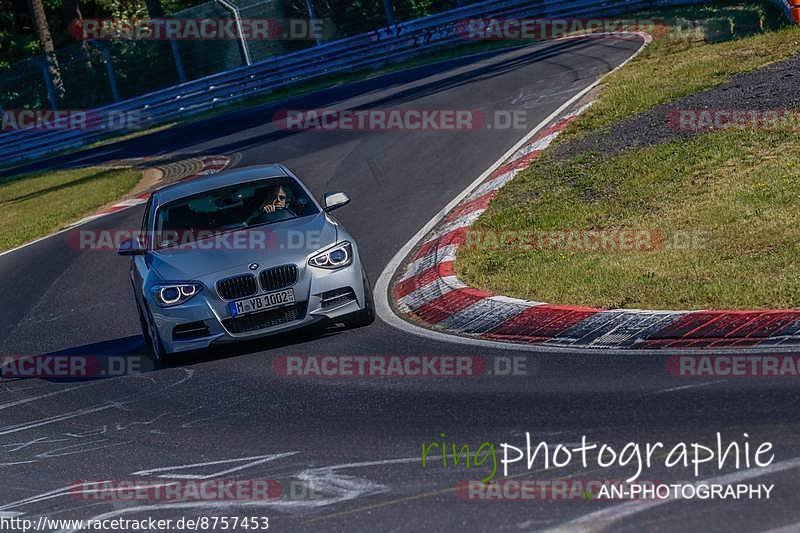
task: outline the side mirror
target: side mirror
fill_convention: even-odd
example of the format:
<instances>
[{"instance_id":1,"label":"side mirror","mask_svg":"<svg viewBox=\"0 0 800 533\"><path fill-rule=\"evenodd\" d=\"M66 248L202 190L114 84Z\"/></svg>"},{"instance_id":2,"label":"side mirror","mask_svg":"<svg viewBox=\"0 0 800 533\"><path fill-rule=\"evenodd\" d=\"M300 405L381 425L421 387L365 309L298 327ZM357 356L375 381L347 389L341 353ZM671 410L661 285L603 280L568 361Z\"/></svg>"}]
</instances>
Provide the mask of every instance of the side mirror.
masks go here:
<instances>
[{"instance_id":1,"label":"side mirror","mask_svg":"<svg viewBox=\"0 0 800 533\"><path fill-rule=\"evenodd\" d=\"M118 254L122 256L129 256L144 255L145 251L140 242L139 239L134 238L130 239L126 239L120 242L120 245L118 250Z\"/></svg>"},{"instance_id":2,"label":"side mirror","mask_svg":"<svg viewBox=\"0 0 800 533\"><path fill-rule=\"evenodd\" d=\"M350 198L346 194L342 192L336 192L332 193L325 193L324 198L324 211L329 212L344 206L350 202Z\"/></svg>"}]
</instances>

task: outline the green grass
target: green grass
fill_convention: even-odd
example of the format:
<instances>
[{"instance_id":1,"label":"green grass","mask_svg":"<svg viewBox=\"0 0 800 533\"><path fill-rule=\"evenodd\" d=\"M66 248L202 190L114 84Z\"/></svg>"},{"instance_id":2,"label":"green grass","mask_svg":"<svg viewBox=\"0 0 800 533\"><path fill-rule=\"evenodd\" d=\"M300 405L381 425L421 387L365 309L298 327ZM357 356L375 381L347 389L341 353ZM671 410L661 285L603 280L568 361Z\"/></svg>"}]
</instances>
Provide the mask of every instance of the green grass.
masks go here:
<instances>
[{"instance_id":1,"label":"green grass","mask_svg":"<svg viewBox=\"0 0 800 533\"><path fill-rule=\"evenodd\" d=\"M605 80L602 96L584 115L569 128L565 137L600 128L660 104L725 83L735 74L754 70L769 63L789 57L800 52L800 26L786 26L770 32L711 44L691 37L669 37L656 40L625 67L612 74ZM699 18L703 16L734 19L738 9L734 7L704 8L692 6L693 16ZM680 23L682 11L669 10L644 13L641 18L660 18L669 23ZM763 19L760 24L768 25L770 19Z\"/></svg>"},{"instance_id":2,"label":"green grass","mask_svg":"<svg viewBox=\"0 0 800 533\"><path fill-rule=\"evenodd\" d=\"M513 251L477 246L460 248L456 263L457 274L470 285L512 296L555 303L601 307L705 309L800 307L800 275L796 267L800 251L800 144L795 133L724 131L643 149L628 150L610 158L588 153L568 161L555 161L549 151L501 191L472 229L497 233L509 231L620 229L656 230L668 238L664 246L652 251L600 252L555 249ZM736 73L749 71L800 52L800 28L782 26L773 31L742 37L735 32L754 11L760 27L769 28L777 20L768 7L756 4L727 4L701 8L697 6L644 13L635 18L661 18L674 25L687 22L682 18L706 18L705 27L732 27L733 40L709 42L688 35L657 40L635 59L605 80L599 101L571 125L559 143L592 131L605 131L610 124L660 104L727 82ZM688 249L672 245L680 234L697 238Z\"/></svg>"},{"instance_id":3,"label":"green grass","mask_svg":"<svg viewBox=\"0 0 800 533\"><path fill-rule=\"evenodd\" d=\"M548 250L514 252L462 247L458 253L456 271L468 284L512 296L557 303L606 307L693 309L762 308L800 307L800 272L797 268L800 251L800 144L795 133L724 131L643 149L629 150L609 159L590 154L568 161L555 161L546 154L501 191L473 229L479 231L618 228L658 230L667 238L667 245L652 251L603 252ZM689 249L668 246L672 237L680 232L700 237Z\"/></svg>"},{"instance_id":4,"label":"green grass","mask_svg":"<svg viewBox=\"0 0 800 533\"><path fill-rule=\"evenodd\" d=\"M126 168L118 169L87 167L85 168L53 171L0 178L0 251L9 249L59 229L71 222L122 196L133 188L142 176L140 171Z\"/></svg>"}]
</instances>

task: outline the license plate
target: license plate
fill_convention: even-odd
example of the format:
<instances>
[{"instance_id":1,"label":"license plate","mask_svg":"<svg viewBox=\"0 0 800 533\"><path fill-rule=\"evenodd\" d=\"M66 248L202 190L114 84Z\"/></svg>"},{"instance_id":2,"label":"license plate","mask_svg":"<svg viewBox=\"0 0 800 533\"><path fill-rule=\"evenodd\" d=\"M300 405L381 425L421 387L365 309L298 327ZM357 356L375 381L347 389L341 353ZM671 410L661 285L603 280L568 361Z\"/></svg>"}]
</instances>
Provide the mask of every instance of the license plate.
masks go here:
<instances>
[{"instance_id":1,"label":"license plate","mask_svg":"<svg viewBox=\"0 0 800 533\"><path fill-rule=\"evenodd\" d=\"M230 312L233 317L245 315L273 308L281 307L295 303L295 296L293 288L289 288L284 290L273 292L244 299L228 303Z\"/></svg>"}]
</instances>

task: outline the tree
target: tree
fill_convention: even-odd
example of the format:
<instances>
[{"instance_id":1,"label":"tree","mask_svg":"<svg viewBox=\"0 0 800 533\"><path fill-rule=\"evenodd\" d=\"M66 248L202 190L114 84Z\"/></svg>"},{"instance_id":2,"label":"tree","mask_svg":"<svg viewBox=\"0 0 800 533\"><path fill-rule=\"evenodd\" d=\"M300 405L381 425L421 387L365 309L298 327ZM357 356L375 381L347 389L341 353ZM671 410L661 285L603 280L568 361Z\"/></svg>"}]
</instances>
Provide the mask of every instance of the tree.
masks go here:
<instances>
[{"instance_id":1,"label":"tree","mask_svg":"<svg viewBox=\"0 0 800 533\"><path fill-rule=\"evenodd\" d=\"M45 54L48 71L56 92L56 95L60 98L64 96L64 87L60 69L56 55L52 36L49 27L42 0L28 0L31 14L37 36Z\"/></svg>"},{"instance_id":2,"label":"tree","mask_svg":"<svg viewBox=\"0 0 800 533\"><path fill-rule=\"evenodd\" d=\"M69 21L70 24L74 24L77 29L82 28L83 17L78 0L63 0L62 9L64 20ZM87 72L92 72L91 54L89 44L86 40L82 40L80 47L80 60L84 62L84 67ZM73 38L80 36L73 34Z\"/></svg>"},{"instance_id":3,"label":"tree","mask_svg":"<svg viewBox=\"0 0 800 533\"><path fill-rule=\"evenodd\" d=\"M161 4L161 0L144 0L147 8L148 14L151 19L162 18L164 17L164 12L163 8Z\"/></svg>"}]
</instances>

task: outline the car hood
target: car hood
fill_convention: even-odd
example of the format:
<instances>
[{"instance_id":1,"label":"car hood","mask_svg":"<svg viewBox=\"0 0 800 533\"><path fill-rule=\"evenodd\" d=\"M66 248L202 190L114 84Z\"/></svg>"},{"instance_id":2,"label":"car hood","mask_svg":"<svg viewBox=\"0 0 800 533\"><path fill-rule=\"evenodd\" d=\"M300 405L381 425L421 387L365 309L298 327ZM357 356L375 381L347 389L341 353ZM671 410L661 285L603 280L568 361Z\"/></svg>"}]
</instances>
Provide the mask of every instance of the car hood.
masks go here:
<instances>
[{"instance_id":1,"label":"car hood","mask_svg":"<svg viewBox=\"0 0 800 533\"><path fill-rule=\"evenodd\" d=\"M338 226L324 214L320 214L226 233L202 240L164 249L151 253L151 267L162 281L186 281L210 278L220 279L226 276L249 272L249 265L256 263L260 268L289 263L304 263L310 254L338 242Z\"/></svg>"}]
</instances>

